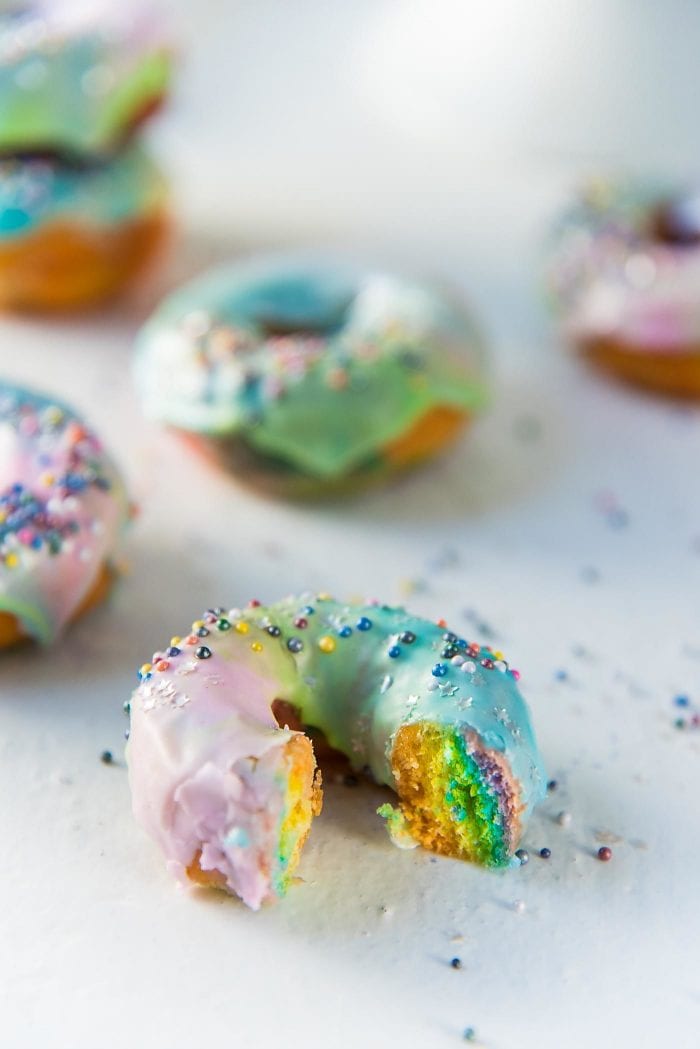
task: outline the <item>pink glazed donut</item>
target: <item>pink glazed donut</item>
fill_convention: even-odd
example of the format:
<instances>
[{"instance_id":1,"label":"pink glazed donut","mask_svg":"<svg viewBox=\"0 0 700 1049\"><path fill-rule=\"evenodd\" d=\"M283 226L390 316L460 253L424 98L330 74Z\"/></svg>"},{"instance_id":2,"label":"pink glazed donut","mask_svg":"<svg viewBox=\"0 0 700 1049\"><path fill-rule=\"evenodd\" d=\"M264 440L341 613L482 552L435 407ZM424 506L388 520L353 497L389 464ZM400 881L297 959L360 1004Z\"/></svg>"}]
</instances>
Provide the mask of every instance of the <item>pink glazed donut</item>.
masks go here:
<instances>
[{"instance_id":1,"label":"pink glazed donut","mask_svg":"<svg viewBox=\"0 0 700 1049\"><path fill-rule=\"evenodd\" d=\"M5 384L0 384L0 650L27 640L50 643L68 622L99 602L108 593L113 575L113 560L120 535L131 511L121 478L97 438L69 408L50 398Z\"/></svg>"}]
</instances>

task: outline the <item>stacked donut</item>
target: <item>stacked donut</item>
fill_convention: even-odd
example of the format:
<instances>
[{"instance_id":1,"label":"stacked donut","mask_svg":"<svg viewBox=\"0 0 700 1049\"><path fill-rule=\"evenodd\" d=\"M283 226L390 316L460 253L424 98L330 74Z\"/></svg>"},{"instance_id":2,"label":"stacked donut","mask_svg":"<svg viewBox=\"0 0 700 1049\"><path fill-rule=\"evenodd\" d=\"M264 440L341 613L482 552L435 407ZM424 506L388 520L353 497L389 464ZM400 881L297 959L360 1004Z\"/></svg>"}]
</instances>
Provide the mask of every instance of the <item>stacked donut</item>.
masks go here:
<instances>
[{"instance_id":1,"label":"stacked donut","mask_svg":"<svg viewBox=\"0 0 700 1049\"><path fill-rule=\"evenodd\" d=\"M136 138L135 132L162 101L169 82L171 57L157 18L136 0L126 0L118 5L99 0L89 4L76 0L21 0L0 9L0 306L21 309L65 309L90 305L119 291L151 256L165 229L165 181Z\"/></svg>"}]
</instances>

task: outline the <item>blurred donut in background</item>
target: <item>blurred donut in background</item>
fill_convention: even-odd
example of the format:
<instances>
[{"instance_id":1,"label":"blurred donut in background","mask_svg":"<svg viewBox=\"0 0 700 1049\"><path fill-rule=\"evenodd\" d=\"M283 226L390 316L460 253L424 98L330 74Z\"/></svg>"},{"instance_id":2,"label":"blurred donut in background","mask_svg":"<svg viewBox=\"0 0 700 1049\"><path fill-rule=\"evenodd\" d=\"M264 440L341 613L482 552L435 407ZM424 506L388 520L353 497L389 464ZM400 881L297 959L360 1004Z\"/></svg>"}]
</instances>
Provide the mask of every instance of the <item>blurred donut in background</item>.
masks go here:
<instances>
[{"instance_id":1,"label":"blurred donut in background","mask_svg":"<svg viewBox=\"0 0 700 1049\"><path fill-rule=\"evenodd\" d=\"M633 180L590 183L557 223L550 246L546 283L567 339L587 360L616 377L641 387L682 398L700 398L700 189Z\"/></svg>"}]
</instances>

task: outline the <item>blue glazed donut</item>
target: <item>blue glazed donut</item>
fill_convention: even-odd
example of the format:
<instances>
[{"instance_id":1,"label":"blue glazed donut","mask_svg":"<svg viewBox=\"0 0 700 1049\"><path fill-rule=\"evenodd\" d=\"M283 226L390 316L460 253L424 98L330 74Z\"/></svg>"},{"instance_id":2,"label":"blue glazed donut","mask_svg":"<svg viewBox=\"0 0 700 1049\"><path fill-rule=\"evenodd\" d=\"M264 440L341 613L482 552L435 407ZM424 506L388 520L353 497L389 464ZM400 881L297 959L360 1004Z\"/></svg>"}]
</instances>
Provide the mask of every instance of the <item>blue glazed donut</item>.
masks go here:
<instances>
[{"instance_id":1,"label":"blue glazed donut","mask_svg":"<svg viewBox=\"0 0 700 1049\"><path fill-rule=\"evenodd\" d=\"M392 274L324 260L294 257L251 260L211 272L167 298L140 333L134 374L147 415L196 437L246 479L289 495L337 490L354 481L380 477L431 456L455 438L485 400L482 344L470 318L461 307L439 291Z\"/></svg>"}]
</instances>

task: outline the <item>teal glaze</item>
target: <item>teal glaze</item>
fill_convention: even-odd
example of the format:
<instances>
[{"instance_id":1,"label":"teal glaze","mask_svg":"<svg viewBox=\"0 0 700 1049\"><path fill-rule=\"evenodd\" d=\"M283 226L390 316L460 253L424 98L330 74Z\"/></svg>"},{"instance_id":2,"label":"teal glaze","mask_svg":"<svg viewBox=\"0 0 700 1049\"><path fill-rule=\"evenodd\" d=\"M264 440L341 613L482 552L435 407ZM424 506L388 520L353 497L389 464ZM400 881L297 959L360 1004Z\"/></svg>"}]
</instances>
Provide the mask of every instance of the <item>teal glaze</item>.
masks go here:
<instances>
[{"instance_id":1,"label":"teal glaze","mask_svg":"<svg viewBox=\"0 0 700 1049\"><path fill-rule=\"evenodd\" d=\"M235 264L205 275L166 299L140 333L134 376L148 415L183 430L218 437L242 436L258 453L281 459L300 471L322 480L343 477L403 434L430 409L445 406L472 413L484 405L485 389L482 345L469 317L450 299L432 289L395 276L317 259L273 258Z\"/></svg>"},{"instance_id":2,"label":"teal glaze","mask_svg":"<svg viewBox=\"0 0 700 1049\"><path fill-rule=\"evenodd\" d=\"M166 92L170 76L170 55L152 15L129 0L114 6L95 0L91 7L66 0L28 2L5 4L9 9L0 12L0 152L47 149L94 154L111 152L142 109Z\"/></svg>"},{"instance_id":3,"label":"teal glaze","mask_svg":"<svg viewBox=\"0 0 700 1049\"><path fill-rule=\"evenodd\" d=\"M166 183L160 172L146 152L137 146L132 146L109 161L85 168L69 166L56 160L40 159L0 159L0 244L30 234L55 222L74 222L87 227L109 227L147 215L163 204L166 196Z\"/></svg>"},{"instance_id":4,"label":"teal glaze","mask_svg":"<svg viewBox=\"0 0 700 1049\"><path fill-rule=\"evenodd\" d=\"M490 670L481 665L482 660L494 660L491 651L482 647L473 658L460 648L474 669L466 672L443 656L445 629L396 607L347 605L332 600L301 596L264 607L246 609L240 616L252 626L247 634L225 633L226 645L235 644L236 658L280 680L279 695L298 709L305 724L320 729L331 745L347 755L356 769L369 768L377 782L394 787L390 761L392 743L400 726L426 721L462 732L476 732L481 746L505 756L520 794L523 824L545 793L546 779L526 705L510 668L501 660ZM321 637L333 638L335 651L324 653L318 645ZM302 642L304 648L294 655L287 645L291 637ZM398 637L407 630L416 636L413 644L402 643ZM446 674L438 678L431 672L436 663L446 666ZM368 630L357 629L363 616L373 624ZM266 631L269 626L280 628L280 637L272 638ZM258 639L264 648L255 653L249 645ZM217 652L217 636L213 629L210 647ZM305 628L294 626L300 616L309 624ZM401 651L395 659L388 653L394 645ZM339 633L348 626L352 632L346 638Z\"/></svg>"}]
</instances>

